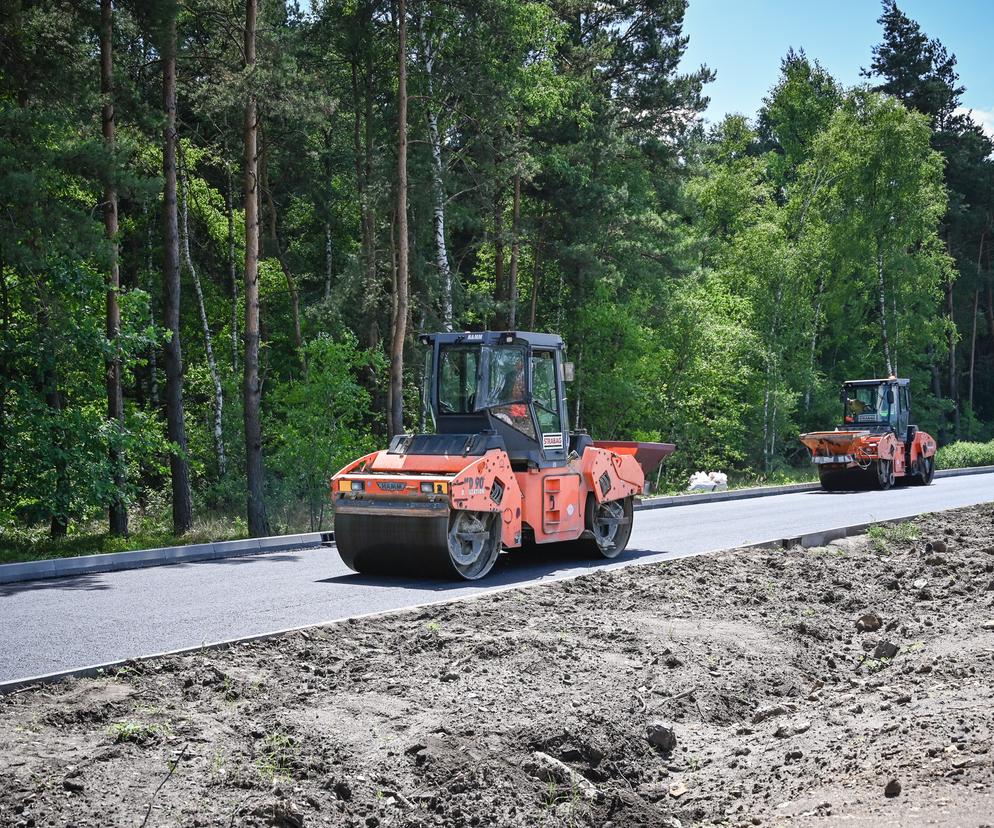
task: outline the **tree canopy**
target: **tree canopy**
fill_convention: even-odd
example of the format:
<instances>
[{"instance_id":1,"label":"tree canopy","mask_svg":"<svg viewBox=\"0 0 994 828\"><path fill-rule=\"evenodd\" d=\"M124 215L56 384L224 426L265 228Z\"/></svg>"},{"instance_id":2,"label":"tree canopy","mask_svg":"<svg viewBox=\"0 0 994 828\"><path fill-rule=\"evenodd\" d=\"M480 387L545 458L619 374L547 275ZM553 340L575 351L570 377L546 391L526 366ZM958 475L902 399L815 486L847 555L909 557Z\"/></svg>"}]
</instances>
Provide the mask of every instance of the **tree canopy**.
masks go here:
<instances>
[{"instance_id":1,"label":"tree canopy","mask_svg":"<svg viewBox=\"0 0 994 828\"><path fill-rule=\"evenodd\" d=\"M680 446L662 472L672 482L699 468L770 474L804 460L797 433L834 424L841 380L893 372L911 377L917 422L943 439L989 439L994 431L994 279L990 256L994 191L991 141L961 107L955 56L889 0L882 4L880 43L867 58L866 83L847 89L802 50L789 50L759 113L702 122L712 70L684 67L686 0L317 0L307 6L286 0L15 1L0 11L0 528L44 525L59 535L109 517L111 531L123 533L127 514L165 516L180 533L200 514L247 515L251 532L326 523L326 480L347 460L418 424L421 331L515 327L561 333L578 371L569 392L571 425L603 438L668 439Z\"/></svg>"}]
</instances>

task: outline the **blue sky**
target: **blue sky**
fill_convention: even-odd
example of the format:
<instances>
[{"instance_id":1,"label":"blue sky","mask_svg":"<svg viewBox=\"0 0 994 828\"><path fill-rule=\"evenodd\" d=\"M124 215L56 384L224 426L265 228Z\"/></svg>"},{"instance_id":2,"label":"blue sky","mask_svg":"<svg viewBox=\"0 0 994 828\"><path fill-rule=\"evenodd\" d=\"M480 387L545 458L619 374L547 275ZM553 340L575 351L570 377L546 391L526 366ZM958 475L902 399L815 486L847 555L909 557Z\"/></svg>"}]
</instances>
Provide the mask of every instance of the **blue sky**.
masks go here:
<instances>
[{"instance_id":1,"label":"blue sky","mask_svg":"<svg viewBox=\"0 0 994 828\"><path fill-rule=\"evenodd\" d=\"M871 48L881 40L880 2L874 0L689 0L684 31L691 38L682 66L688 70L704 63L717 72L717 79L706 87L712 101L704 117L715 122L728 112L738 112L753 117L779 74L780 60L789 47L803 48L809 57L816 58L837 79L847 86L861 82L859 68L869 66L872 58ZM928 36L938 38L957 58L961 84L967 87L962 99L965 108L973 109L975 118L994 136L994 0L898 0L899 8L921 25Z\"/></svg>"}]
</instances>

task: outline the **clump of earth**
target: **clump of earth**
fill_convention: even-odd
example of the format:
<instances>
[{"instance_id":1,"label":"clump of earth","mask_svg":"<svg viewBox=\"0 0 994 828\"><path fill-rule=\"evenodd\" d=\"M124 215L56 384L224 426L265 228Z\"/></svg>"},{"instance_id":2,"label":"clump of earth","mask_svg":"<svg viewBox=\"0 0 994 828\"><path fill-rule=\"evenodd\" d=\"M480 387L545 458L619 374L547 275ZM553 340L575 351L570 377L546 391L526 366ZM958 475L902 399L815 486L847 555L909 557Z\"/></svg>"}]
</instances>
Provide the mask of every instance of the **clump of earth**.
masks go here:
<instances>
[{"instance_id":1,"label":"clump of earth","mask_svg":"<svg viewBox=\"0 0 994 828\"><path fill-rule=\"evenodd\" d=\"M662 564L635 566L424 609L321 627L196 655L139 662L105 676L36 687L0 698L0 826L145 826L511 826L994 825L994 504L923 517L817 548L731 550Z\"/></svg>"}]
</instances>

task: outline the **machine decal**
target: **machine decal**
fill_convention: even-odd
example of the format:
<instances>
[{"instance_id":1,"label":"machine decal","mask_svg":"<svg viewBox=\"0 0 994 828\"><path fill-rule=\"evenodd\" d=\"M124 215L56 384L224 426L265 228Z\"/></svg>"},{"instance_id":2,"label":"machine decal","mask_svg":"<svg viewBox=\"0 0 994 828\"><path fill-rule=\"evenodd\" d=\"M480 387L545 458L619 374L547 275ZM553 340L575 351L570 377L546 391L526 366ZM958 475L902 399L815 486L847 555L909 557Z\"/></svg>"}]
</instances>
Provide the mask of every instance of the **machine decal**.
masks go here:
<instances>
[{"instance_id":1,"label":"machine decal","mask_svg":"<svg viewBox=\"0 0 994 828\"><path fill-rule=\"evenodd\" d=\"M560 433L553 433L543 434L543 449L562 449L564 444L563 435L560 431Z\"/></svg>"}]
</instances>

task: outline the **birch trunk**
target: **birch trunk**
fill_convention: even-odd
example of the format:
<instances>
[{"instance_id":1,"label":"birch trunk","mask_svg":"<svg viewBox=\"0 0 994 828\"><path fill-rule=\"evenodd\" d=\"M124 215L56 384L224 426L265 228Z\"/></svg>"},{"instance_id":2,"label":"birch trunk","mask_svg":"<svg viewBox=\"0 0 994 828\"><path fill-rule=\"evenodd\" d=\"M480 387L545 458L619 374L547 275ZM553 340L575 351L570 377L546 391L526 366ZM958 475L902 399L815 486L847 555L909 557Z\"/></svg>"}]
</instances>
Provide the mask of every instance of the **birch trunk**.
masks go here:
<instances>
[{"instance_id":1,"label":"birch trunk","mask_svg":"<svg viewBox=\"0 0 994 828\"><path fill-rule=\"evenodd\" d=\"M444 170L442 160L442 148L438 125L438 115L434 100L434 85L433 72L435 56L427 41L422 25L418 26L427 90L427 116L429 144L432 162L433 220L436 265L441 279L442 291L442 319L444 331L453 330L453 279L447 249L445 234L445 199Z\"/></svg>"},{"instance_id":2,"label":"birch trunk","mask_svg":"<svg viewBox=\"0 0 994 828\"><path fill-rule=\"evenodd\" d=\"M222 427L223 401L223 389L214 353L212 337L206 312L201 283L191 255L188 213L188 205L189 195L186 165L182 162L180 168L181 199L180 245L183 258L194 285L200 319L204 335L206 356L214 390L214 415L213 432L219 475L223 477L226 472L226 459Z\"/></svg>"}]
</instances>

